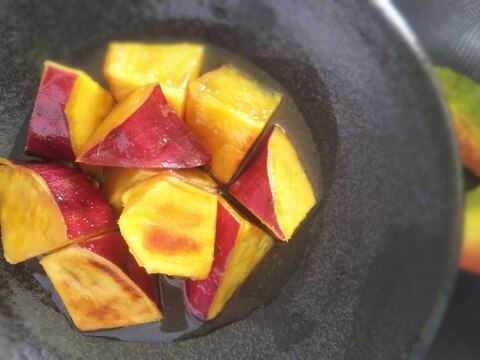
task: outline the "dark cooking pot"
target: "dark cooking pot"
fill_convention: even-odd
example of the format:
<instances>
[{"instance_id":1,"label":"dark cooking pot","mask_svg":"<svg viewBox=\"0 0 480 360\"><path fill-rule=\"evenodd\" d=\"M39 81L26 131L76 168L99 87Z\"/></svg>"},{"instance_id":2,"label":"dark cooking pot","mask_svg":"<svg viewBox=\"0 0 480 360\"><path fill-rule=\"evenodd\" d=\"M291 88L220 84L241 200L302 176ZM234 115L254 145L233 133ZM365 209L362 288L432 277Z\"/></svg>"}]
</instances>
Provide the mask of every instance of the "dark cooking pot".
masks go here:
<instances>
[{"instance_id":1,"label":"dark cooking pot","mask_svg":"<svg viewBox=\"0 0 480 360\"><path fill-rule=\"evenodd\" d=\"M322 160L324 195L320 209L297 236L309 239L304 258L274 301L245 318L203 337L170 344L150 344L128 343L84 336L74 331L52 305L48 297L21 265L11 266L0 260L0 342L2 358L135 359L166 358L327 358L396 359L421 355L430 342L446 302L454 278L459 244L461 195L460 168L450 125L436 87L432 83L427 61L401 27L395 11L382 2L314 0L291 1L189 0L163 1L49 1L5 0L0 10L0 59L3 66L0 76L0 153L8 156L23 121L29 117L43 62L46 58L72 63L113 39L152 40L163 36L208 42L238 53L266 71L289 91L312 131Z\"/></svg>"}]
</instances>

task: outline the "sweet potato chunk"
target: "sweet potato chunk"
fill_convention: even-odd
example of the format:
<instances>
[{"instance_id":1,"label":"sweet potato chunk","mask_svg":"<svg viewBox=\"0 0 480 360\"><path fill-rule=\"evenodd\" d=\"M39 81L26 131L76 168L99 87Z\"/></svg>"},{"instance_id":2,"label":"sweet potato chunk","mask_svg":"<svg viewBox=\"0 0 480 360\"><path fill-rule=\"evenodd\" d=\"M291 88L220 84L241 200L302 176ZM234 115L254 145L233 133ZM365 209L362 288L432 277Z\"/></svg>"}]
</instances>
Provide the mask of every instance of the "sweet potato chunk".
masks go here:
<instances>
[{"instance_id":1,"label":"sweet potato chunk","mask_svg":"<svg viewBox=\"0 0 480 360\"><path fill-rule=\"evenodd\" d=\"M235 197L267 226L274 232L279 239L288 241L297 227L316 203L314 192L293 146L281 127L275 126L273 130L262 146L258 155L242 172L238 178L229 186L229 192Z\"/></svg>"},{"instance_id":2,"label":"sweet potato chunk","mask_svg":"<svg viewBox=\"0 0 480 360\"><path fill-rule=\"evenodd\" d=\"M187 83L198 76L203 62L205 50L203 45L183 43L177 44L148 44L111 42L108 48L103 71L110 88L116 100L121 101L137 88L152 83L160 83L169 104L179 117L183 117Z\"/></svg>"},{"instance_id":3,"label":"sweet potato chunk","mask_svg":"<svg viewBox=\"0 0 480 360\"><path fill-rule=\"evenodd\" d=\"M185 120L188 126L206 147L212 156L212 162L209 169L215 179L226 184L234 174L243 159L281 101L281 96L277 93L271 92L255 81L245 76L235 69L228 66L223 66L218 69L208 73L197 79L190 82L188 87Z\"/></svg>"},{"instance_id":4,"label":"sweet potato chunk","mask_svg":"<svg viewBox=\"0 0 480 360\"><path fill-rule=\"evenodd\" d=\"M0 206L2 237L5 258L11 263L16 263L83 239L116 228L116 215L113 209L90 180L78 171L58 164L32 163L14 163L4 159L0 159Z\"/></svg>"},{"instance_id":5,"label":"sweet potato chunk","mask_svg":"<svg viewBox=\"0 0 480 360\"><path fill-rule=\"evenodd\" d=\"M125 207L119 219L120 230L138 263L150 273L160 273L197 279L203 279L207 277L212 264L215 236L215 227L217 208L217 193L204 187L196 186L178 177L167 174L161 174L138 184L126 192L122 198Z\"/></svg>"},{"instance_id":6,"label":"sweet potato chunk","mask_svg":"<svg viewBox=\"0 0 480 360\"><path fill-rule=\"evenodd\" d=\"M111 109L113 105L113 100L112 96L84 72L51 62L47 61L44 66L44 71L36 99L30 123L26 149L29 153L48 159L56 160L73 161L78 156L86 141Z\"/></svg>"},{"instance_id":7,"label":"sweet potato chunk","mask_svg":"<svg viewBox=\"0 0 480 360\"><path fill-rule=\"evenodd\" d=\"M160 298L157 277L146 273L145 269L139 266L130 252L128 247L120 232L116 231L99 236L89 240L78 243L79 246L95 253L110 261L123 271L127 275L158 305L160 304Z\"/></svg>"},{"instance_id":8,"label":"sweet potato chunk","mask_svg":"<svg viewBox=\"0 0 480 360\"><path fill-rule=\"evenodd\" d=\"M78 160L82 163L115 167L142 168L189 168L205 165L211 161L211 157L203 146L167 104L159 84L150 84L136 90L121 102L116 105L90 138Z\"/></svg>"},{"instance_id":9,"label":"sweet potato chunk","mask_svg":"<svg viewBox=\"0 0 480 360\"><path fill-rule=\"evenodd\" d=\"M136 263L119 233L113 233L78 244L71 245L45 257L40 261L67 309L75 325L82 331L87 331L133 325L160 320L162 316L157 306L158 295L155 281L142 269Z\"/></svg>"},{"instance_id":10,"label":"sweet potato chunk","mask_svg":"<svg viewBox=\"0 0 480 360\"><path fill-rule=\"evenodd\" d=\"M187 280L185 286L185 299L189 310L196 316L204 320L210 320L219 314L235 291L245 280L273 245L273 239L248 221L230 206L224 199L220 198L218 206L216 229L215 254L211 272L206 280Z\"/></svg>"}]
</instances>

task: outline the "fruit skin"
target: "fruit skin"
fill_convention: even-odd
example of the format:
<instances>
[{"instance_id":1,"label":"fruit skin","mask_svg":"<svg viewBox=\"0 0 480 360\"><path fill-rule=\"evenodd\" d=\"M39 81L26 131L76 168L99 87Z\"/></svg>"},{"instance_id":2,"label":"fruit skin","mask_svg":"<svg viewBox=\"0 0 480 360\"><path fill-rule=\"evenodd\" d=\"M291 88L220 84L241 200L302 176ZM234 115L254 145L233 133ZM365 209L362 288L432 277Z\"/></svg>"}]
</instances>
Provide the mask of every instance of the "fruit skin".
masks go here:
<instances>
[{"instance_id":1,"label":"fruit skin","mask_svg":"<svg viewBox=\"0 0 480 360\"><path fill-rule=\"evenodd\" d=\"M159 84L151 84L136 90L116 106L97 129L86 145L78 161L87 164L118 167L139 168L188 168L206 165L211 161L211 157L201 143L197 140L193 134L171 109L167 104Z\"/></svg>"},{"instance_id":2,"label":"fruit skin","mask_svg":"<svg viewBox=\"0 0 480 360\"><path fill-rule=\"evenodd\" d=\"M203 320L210 320L218 315L236 290L241 285L267 253L273 245L273 239L262 231L250 223L229 205L224 198L219 198L216 227L215 256L209 276L204 280L186 280L184 296L187 307L192 314Z\"/></svg>"},{"instance_id":3,"label":"fruit skin","mask_svg":"<svg viewBox=\"0 0 480 360\"><path fill-rule=\"evenodd\" d=\"M14 163L6 159L0 158L0 210L3 248L6 260L11 263L17 263L53 250L58 248L116 228L116 221L117 217L113 209L103 197L92 181L83 175L80 171L57 164L35 163ZM29 201L21 201L22 197L26 197Z\"/></svg>"},{"instance_id":4,"label":"fruit skin","mask_svg":"<svg viewBox=\"0 0 480 360\"><path fill-rule=\"evenodd\" d=\"M87 331L133 325L160 320L162 316L158 308L158 289L155 280L136 264L123 240L118 232L104 235L94 239L77 244L70 245L44 257L40 262L53 284L65 305L75 325L82 331Z\"/></svg>"},{"instance_id":5,"label":"fruit skin","mask_svg":"<svg viewBox=\"0 0 480 360\"><path fill-rule=\"evenodd\" d=\"M480 84L461 74L457 73L450 69L445 67L435 67L442 89L446 98L453 117L457 138L459 144L463 165L475 176L480 177Z\"/></svg>"},{"instance_id":6,"label":"fruit skin","mask_svg":"<svg viewBox=\"0 0 480 360\"><path fill-rule=\"evenodd\" d=\"M480 186L468 192L467 192L465 200L464 227L462 249L460 259L460 268L465 271L479 275L480 275Z\"/></svg>"},{"instance_id":7,"label":"fruit skin","mask_svg":"<svg viewBox=\"0 0 480 360\"><path fill-rule=\"evenodd\" d=\"M60 210L67 230L67 236L71 239L79 239L116 228L116 224L117 216L110 205L105 199L94 182L85 176L79 170L55 164L39 163L28 163L23 165L33 170L44 179L50 191L52 196Z\"/></svg>"},{"instance_id":8,"label":"fruit skin","mask_svg":"<svg viewBox=\"0 0 480 360\"><path fill-rule=\"evenodd\" d=\"M134 90L139 87L156 82L160 83L171 108L182 118L184 110L187 83L199 75L205 54L205 47L201 45L185 43L169 44L151 44L113 42L109 44L103 70L105 78L116 100L121 101Z\"/></svg>"},{"instance_id":9,"label":"fruit skin","mask_svg":"<svg viewBox=\"0 0 480 360\"><path fill-rule=\"evenodd\" d=\"M168 174L172 176L176 176L181 178L185 181L212 189L216 189L217 185L205 172L197 168L172 170L156 169L140 169L118 168L108 168L102 188L102 192L110 203L114 206L115 210L119 213L123 210L123 204L121 200L122 195L130 188L137 184L154 176L162 174Z\"/></svg>"},{"instance_id":10,"label":"fruit skin","mask_svg":"<svg viewBox=\"0 0 480 360\"><path fill-rule=\"evenodd\" d=\"M233 175L281 101L281 95L268 90L254 80L245 76L235 69L229 66L223 66L218 69L210 72L197 79L190 82L188 86L185 116L185 121L189 127L205 146L212 156L212 161L208 169L216 180L225 184L229 182Z\"/></svg>"},{"instance_id":11,"label":"fruit skin","mask_svg":"<svg viewBox=\"0 0 480 360\"><path fill-rule=\"evenodd\" d=\"M167 174L161 174L140 183L126 192L122 197L125 208L120 216L119 223L120 230L137 262L150 273L159 273L196 279L203 279L208 276L213 259L215 236L215 227L217 208L217 195L214 190L192 184L178 177Z\"/></svg>"},{"instance_id":12,"label":"fruit skin","mask_svg":"<svg viewBox=\"0 0 480 360\"><path fill-rule=\"evenodd\" d=\"M267 225L273 233L277 234L277 236L283 239L285 236L279 225L275 211L274 204L274 197L270 183L268 159L268 145L265 141L262 145L263 149L249 166L243 171L241 175L229 188L229 192L233 195L255 215L261 219L263 223Z\"/></svg>"},{"instance_id":13,"label":"fruit skin","mask_svg":"<svg viewBox=\"0 0 480 360\"><path fill-rule=\"evenodd\" d=\"M296 229L316 203L315 194L293 146L284 131L278 126L274 126L272 130L262 142L257 154L228 188L229 192L261 221L281 240L288 241Z\"/></svg>"},{"instance_id":14,"label":"fruit skin","mask_svg":"<svg viewBox=\"0 0 480 360\"><path fill-rule=\"evenodd\" d=\"M113 99L111 95L85 73L62 65L47 61L44 65L44 71L32 114L27 141L26 151L33 154L47 159L63 161L74 161L86 141L111 109L113 105Z\"/></svg>"},{"instance_id":15,"label":"fruit skin","mask_svg":"<svg viewBox=\"0 0 480 360\"><path fill-rule=\"evenodd\" d=\"M26 151L44 158L58 160L71 161L75 159L69 136L68 123L64 111L75 82L77 77L77 74L46 64L40 87L38 91L30 123L26 147Z\"/></svg>"}]
</instances>

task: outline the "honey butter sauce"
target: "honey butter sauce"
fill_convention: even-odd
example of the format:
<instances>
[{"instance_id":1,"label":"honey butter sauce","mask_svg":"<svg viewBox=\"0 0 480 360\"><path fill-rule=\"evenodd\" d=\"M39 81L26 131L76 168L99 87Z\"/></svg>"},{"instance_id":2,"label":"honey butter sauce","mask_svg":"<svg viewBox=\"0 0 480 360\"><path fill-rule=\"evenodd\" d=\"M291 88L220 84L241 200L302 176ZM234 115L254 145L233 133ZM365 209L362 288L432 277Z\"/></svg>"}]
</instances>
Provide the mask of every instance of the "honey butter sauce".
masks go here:
<instances>
[{"instance_id":1,"label":"honey butter sauce","mask_svg":"<svg viewBox=\"0 0 480 360\"><path fill-rule=\"evenodd\" d=\"M307 237L300 234L302 228L308 227L308 216L307 219L289 242L275 241L274 246L243 285L238 289L219 316L211 321L203 322L197 319L186 310L183 304L183 280L162 275L158 277L161 293L162 310L164 318L161 322L151 323L128 327L90 332L84 334L126 341L149 342L168 342L202 335L246 316L256 308L267 305L275 298L303 258ZM273 124L278 124L284 129L296 149L314 190L317 202L321 202L322 192L320 161L316 145L304 119L285 89L263 71L248 61L230 52L211 45L206 45L206 55L201 74L215 69L224 64L229 64L270 89L282 94L282 101L268 124L267 128ZM102 67L107 45L92 52L91 49L83 49L73 55L66 65L82 69L105 86L102 74ZM59 311L63 313L74 327L65 308L37 259L32 259L25 262L25 267L43 287ZM32 159L23 153L28 127L28 118L21 129L11 155L12 159Z\"/></svg>"}]
</instances>

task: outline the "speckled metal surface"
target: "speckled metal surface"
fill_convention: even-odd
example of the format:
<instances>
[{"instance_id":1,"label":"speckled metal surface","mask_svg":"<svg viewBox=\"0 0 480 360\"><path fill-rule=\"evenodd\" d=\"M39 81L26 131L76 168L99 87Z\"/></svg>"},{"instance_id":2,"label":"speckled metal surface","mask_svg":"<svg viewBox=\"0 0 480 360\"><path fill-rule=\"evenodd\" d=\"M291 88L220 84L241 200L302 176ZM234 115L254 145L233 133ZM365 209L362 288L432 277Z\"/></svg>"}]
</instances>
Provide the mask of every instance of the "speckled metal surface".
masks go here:
<instances>
[{"instance_id":1,"label":"speckled metal surface","mask_svg":"<svg viewBox=\"0 0 480 360\"><path fill-rule=\"evenodd\" d=\"M422 354L419 345L431 329L432 316L448 292L456 266L459 233L460 177L453 138L444 110L419 58L396 29L375 7L361 2L322 0L279 2L273 0L251 1L230 0L194 1L46 1L6 0L0 10L0 64L0 153L8 155L21 124L29 116L43 60L50 58L66 62L113 39L146 39L166 35L207 41L238 53L266 71L289 90L314 134L323 161L325 196L322 207L299 236L312 237L305 258L275 301L244 319L203 337L171 344L146 344L124 343L83 336L73 331L22 267L0 262L0 349L2 358L57 359L105 359L198 358L221 359L229 358L332 359L406 358Z\"/></svg>"}]
</instances>

